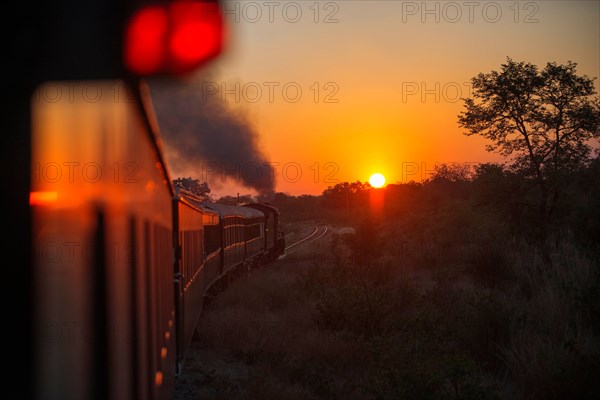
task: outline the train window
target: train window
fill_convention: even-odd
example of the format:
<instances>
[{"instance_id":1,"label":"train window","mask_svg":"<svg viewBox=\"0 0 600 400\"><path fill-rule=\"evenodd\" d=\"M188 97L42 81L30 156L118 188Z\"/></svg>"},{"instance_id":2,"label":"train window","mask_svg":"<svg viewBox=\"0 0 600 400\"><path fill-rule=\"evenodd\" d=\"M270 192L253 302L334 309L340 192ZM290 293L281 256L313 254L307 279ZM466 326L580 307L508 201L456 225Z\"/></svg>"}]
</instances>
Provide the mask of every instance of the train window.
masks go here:
<instances>
[{"instance_id":1,"label":"train window","mask_svg":"<svg viewBox=\"0 0 600 400\"><path fill-rule=\"evenodd\" d=\"M215 251L220 247L220 243L219 234L220 234L219 225L210 225L205 227L205 239L204 243L205 247L205 254L207 255L211 254Z\"/></svg>"}]
</instances>

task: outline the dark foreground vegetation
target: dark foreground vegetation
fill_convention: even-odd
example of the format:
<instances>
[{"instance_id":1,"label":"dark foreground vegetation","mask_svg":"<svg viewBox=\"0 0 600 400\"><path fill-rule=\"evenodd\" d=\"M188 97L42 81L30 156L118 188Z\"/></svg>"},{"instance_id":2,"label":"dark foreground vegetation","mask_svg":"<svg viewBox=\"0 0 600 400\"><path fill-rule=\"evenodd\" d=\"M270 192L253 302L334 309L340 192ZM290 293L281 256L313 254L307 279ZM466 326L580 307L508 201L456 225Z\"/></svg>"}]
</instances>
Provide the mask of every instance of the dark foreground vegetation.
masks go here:
<instances>
[{"instance_id":1,"label":"dark foreground vegetation","mask_svg":"<svg viewBox=\"0 0 600 400\"><path fill-rule=\"evenodd\" d=\"M493 141L489 148L509 157L506 164L440 165L423 181L388 185L385 189L374 189L360 182L337 184L318 196L291 196L278 192L273 200L288 231L297 232L300 220L329 225L331 233L319 242L307 246L308 250L281 260L235 283L210 306L198 327L199 336L190 353L185 374L179 377L177 398L256 399L600 399L600 159L591 143L600 136L600 106L590 78L576 76L575 64L559 65L550 62L544 69L510 60L499 71L473 78L474 99L467 99L458 123L472 135L481 135Z\"/></svg>"},{"instance_id":2,"label":"dark foreground vegetation","mask_svg":"<svg viewBox=\"0 0 600 400\"><path fill-rule=\"evenodd\" d=\"M536 223L535 194L520 177L497 165L471 167L442 165L427 182L391 185L384 190L386 204L379 218L369 213L370 188L363 184L340 184L316 198L278 195L276 202L291 229L303 225L290 222L296 209L314 213L315 223L328 223L333 227L326 240L293 258L281 260L235 283L209 307L198 328L199 336L179 383L178 398L238 399L520 399L598 398L600 394L600 265L599 253L600 197L600 159L594 159L568 182L545 240L540 238Z\"/></svg>"}]
</instances>

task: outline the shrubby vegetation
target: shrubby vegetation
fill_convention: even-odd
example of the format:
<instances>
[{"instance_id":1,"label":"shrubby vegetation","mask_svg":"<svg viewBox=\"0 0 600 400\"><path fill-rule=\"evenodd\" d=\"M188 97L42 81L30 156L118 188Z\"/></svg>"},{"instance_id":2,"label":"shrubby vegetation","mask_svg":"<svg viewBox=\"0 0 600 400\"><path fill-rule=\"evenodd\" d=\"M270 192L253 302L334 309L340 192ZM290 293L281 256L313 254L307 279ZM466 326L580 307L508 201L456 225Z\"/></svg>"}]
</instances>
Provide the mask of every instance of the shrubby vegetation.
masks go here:
<instances>
[{"instance_id":1,"label":"shrubby vegetation","mask_svg":"<svg viewBox=\"0 0 600 400\"><path fill-rule=\"evenodd\" d=\"M321 196L290 196L279 192L271 202L280 209L285 226L294 227L306 220L332 227L325 245L305 255L277 263L236 283L216 301L199 326L200 339L195 348L207 363L194 365L195 380L185 377L185 388L210 387L210 398L385 399L600 399L600 160L587 139L599 137L600 107L597 100L586 100L593 91L587 78L576 77L574 63L561 66L550 64L540 72L533 65L508 61L500 72L479 75L474 81L477 102L468 101L460 122L473 133L493 139L504 154L515 153L505 164L439 165L426 181L390 184L384 189L374 189L364 182L342 183L326 189ZM383 197L383 207L375 213L370 201L375 190ZM563 125L575 133L561 140ZM228 361L227 367L214 367L215 359Z\"/></svg>"},{"instance_id":2,"label":"shrubby vegetation","mask_svg":"<svg viewBox=\"0 0 600 400\"><path fill-rule=\"evenodd\" d=\"M598 181L600 160L595 158L573 176L544 243L532 230L537 217L528 182L501 165L485 164L466 171L460 166L442 165L427 182L389 185L385 190L385 213L377 218L369 214L369 186L343 184L329 189L321 197L280 195L275 198L290 227L292 207L298 207L304 218L316 218L333 228L321 250L276 263L234 284L212 304L199 326L200 340L194 345L198 363L191 366L195 380L182 383L187 390L208 390L206 398L373 399L534 399L597 398L600 394L600 270L599 235L592 234L599 227L600 185L590 184ZM353 230L335 229L352 225Z\"/></svg>"},{"instance_id":3,"label":"shrubby vegetation","mask_svg":"<svg viewBox=\"0 0 600 400\"><path fill-rule=\"evenodd\" d=\"M583 178L600 165L597 158L573 180L570 196L574 201L563 200L560 217L552 222L552 231L547 242L539 242L536 235L531 236L531 224L538 216L528 208L526 186L515 176L497 166L481 166L471 178L449 179L440 175L423 184L398 185L390 190L413 206L388 208L382 223L372 219L356 225L356 234L333 239L334 246L348 248L349 257L319 267L312 273L309 287L317 288L317 322L322 328L364 338L373 355L375 398L531 398L535 399L596 398L600 393L596 377L600 372L600 301L600 265L598 236L587 235L591 226L598 227L595 210L585 208L600 198L578 186ZM382 253L369 255L369 263L361 268L360 253L369 250L358 237L382 243Z\"/></svg>"}]
</instances>

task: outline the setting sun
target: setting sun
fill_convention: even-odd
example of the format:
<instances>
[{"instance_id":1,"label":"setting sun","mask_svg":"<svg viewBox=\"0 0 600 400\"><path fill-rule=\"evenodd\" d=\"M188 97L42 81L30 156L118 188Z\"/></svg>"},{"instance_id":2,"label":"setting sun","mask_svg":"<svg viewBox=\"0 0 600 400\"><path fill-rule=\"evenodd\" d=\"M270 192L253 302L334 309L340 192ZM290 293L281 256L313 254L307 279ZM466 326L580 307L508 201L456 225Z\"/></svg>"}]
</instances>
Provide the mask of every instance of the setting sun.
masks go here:
<instances>
[{"instance_id":1,"label":"setting sun","mask_svg":"<svg viewBox=\"0 0 600 400\"><path fill-rule=\"evenodd\" d=\"M379 188L383 187L385 183L385 178L382 174L378 173L376 173L370 176L369 182L372 187Z\"/></svg>"}]
</instances>

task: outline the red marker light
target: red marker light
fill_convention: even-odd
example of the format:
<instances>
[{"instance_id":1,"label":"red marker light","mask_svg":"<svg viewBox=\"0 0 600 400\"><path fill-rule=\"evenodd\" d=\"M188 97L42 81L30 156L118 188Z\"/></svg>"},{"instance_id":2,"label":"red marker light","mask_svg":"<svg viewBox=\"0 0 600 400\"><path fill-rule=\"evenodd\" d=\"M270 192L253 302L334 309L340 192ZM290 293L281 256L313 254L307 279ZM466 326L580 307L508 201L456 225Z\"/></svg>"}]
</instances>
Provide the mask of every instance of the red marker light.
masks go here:
<instances>
[{"instance_id":1,"label":"red marker light","mask_svg":"<svg viewBox=\"0 0 600 400\"><path fill-rule=\"evenodd\" d=\"M125 41L125 64L130 71L139 75L146 75L162 73L172 73L179 74L189 72L219 54L222 47L224 26L218 3L214 1L202 1L181 0L165 5L156 5L143 8L134 15L127 27Z\"/></svg>"},{"instance_id":2,"label":"red marker light","mask_svg":"<svg viewBox=\"0 0 600 400\"><path fill-rule=\"evenodd\" d=\"M172 23L172 29L169 42L170 58L172 63L171 67L174 72L185 72L195 68L198 64L219 54L221 50L222 42L223 25L218 3L202 3L190 1L177 1L171 5L170 12Z\"/></svg>"},{"instance_id":3,"label":"red marker light","mask_svg":"<svg viewBox=\"0 0 600 400\"><path fill-rule=\"evenodd\" d=\"M125 57L125 62L127 66L131 71L141 75L151 74L160 70L165 63L166 54L164 44L165 43L169 24L167 11L163 7L153 6L140 10L131 21L127 29L125 45L126 50Z\"/></svg>"}]
</instances>

